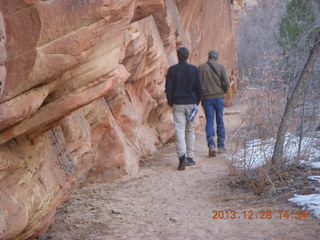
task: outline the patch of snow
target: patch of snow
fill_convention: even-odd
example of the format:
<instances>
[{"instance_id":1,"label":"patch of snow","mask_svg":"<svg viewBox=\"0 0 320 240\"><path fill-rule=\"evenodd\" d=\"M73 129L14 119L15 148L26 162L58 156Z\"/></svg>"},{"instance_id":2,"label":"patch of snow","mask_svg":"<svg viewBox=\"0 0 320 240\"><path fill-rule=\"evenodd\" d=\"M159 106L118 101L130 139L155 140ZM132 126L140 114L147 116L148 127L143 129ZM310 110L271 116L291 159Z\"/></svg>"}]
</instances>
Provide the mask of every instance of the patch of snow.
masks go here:
<instances>
[{"instance_id":1,"label":"patch of snow","mask_svg":"<svg viewBox=\"0 0 320 240\"><path fill-rule=\"evenodd\" d=\"M249 8L253 7L258 6L259 1L255 0L245 0L247 7Z\"/></svg>"},{"instance_id":2,"label":"patch of snow","mask_svg":"<svg viewBox=\"0 0 320 240\"><path fill-rule=\"evenodd\" d=\"M247 169L251 169L256 168L264 164L271 159L273 153L275 142L274 138L264 140L260 139L256 139L250 140L246 142L246 147L237 151L236 153L231 155L227 155L228 158L234 162L236 167ZM301 151L300 155L304 156L305 160L302 160L307 164L313 167L320 167L320 162L311 162L315 159L320 159L319 138L304 137L302 141L301 146ZM299 138L292 134L288 133L285 138L284 153L284 157L290 160L293 160L298 156Z\"/></svg>"},{"instance_id":3,"label":"patch of snow","mask_svg":"<svg viewBox=\"0 0 320 240\"><path fill-rule=\"evenodd\" d=\"M320 176L310 176L306 179L313 181L315 181L320 182Z\"/></svg>"},{"instance_id":4,"label":"patch of snow","mask_svg":"<svg viewBox=\"0 0 320 240\"><path fill-rule=\"evenodd\" d=\"M295 194L293 198L288 199L288 201L289 201L303 207L303 210L312 211L313 213L316 218L320 219L320 194L301 195L297 195Z\"/></svg>"},{"instance_id":5,"label":"patch of snow","mask_svg":"<svg viewBox=\"0 0 320 240\"><path fill-rule=\"evenodd\" d=\"M315 159L320 159L320 150L318 145L319 143L319 138L304 137L302 141L301 148L301 156L306 156L305 160L310 161L311 161ZM285 156L289 159L294 159L297 155L298 153L299 137L294 136L291 134L287 134L286 136L285 151Z\"/></svg>"},{"instance_id":6,"label":"patch of snow","mask_svg":"<svg viewBox=\"0 0 320 240\"><path fill-rule=\"evenodd\" d=\"M320 188L316 187L313 187L313 188L316 192L320 192Z\"/></svg>"},{"instance_id":7,"label":"patch of snow","mask_svg":"<svg viewBox=\"0 0 320 240\"><path fill-rule=\"evenodd\" d=\"M228 155L229 159L235 160L236 166L242 168L247 169L251 169L256 168L266 163L266 160L270 158L272 156L274 144L272 140L272 139L263 140L259 139L255 139L253 140L247 141L245 149L240 149L237 153L232 155L233 156L229 156Z\"/></svg>"},{"instance_id":8,"label":"patch of snow","mask_svg":"<svg viewBox=\"0 0 320 240\"><path fill-rule=\"evenodd\" d=\"M302 160L300 162L301 164L305 164L313 168L315 168L320 169L320 162L315 162Z\"/></svg>"}]
</instances>

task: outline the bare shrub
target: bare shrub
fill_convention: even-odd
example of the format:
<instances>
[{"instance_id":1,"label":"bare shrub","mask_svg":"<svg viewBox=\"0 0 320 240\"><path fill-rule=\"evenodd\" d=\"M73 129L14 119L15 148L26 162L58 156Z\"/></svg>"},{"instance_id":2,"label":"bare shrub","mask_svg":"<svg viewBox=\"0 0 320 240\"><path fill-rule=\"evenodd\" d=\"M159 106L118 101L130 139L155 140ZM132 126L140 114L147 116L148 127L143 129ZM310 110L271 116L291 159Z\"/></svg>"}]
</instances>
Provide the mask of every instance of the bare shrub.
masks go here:
<instances>
[{"instance_id":1,"label":"bare shrub","mask_svg":"<svg viewBox=\"0 0 320 240\"><path fill-rule=\"evenodd\" d=\"M294 76L298 76L302 70L307 55L303 55L292 48L292 52L284 53L275 36L278 35L279 25L286 11L286 4L291 1L270 1L263 1L262 5L242 15L242 23L238 29L238 54L240 74L240 88L242 92L241 103L249 107L243 117L243 125L232 134L230 145L230 158L232 162L231 168L234 177L233 182L252 188L257 193L261 193L266 185L273 185L274 176L269 176L270 161L274 146L274 142L288 98L295 84L290 79ZM311 81L304 92L304 96L293 113L293 117L288 129L291 134L286 135L286 140L284 148L289 148L293 144L302 144L303 136L315 136L315 130L320 124L320 103L320 62L317 58ZM306 39L307 33L310 29L317 26L317 20L306 28L302 35ZM284 160L302 159L299 152L292 157L283 156ZM254 148L261 150L261 156L257 160L252 153ZM304 150L302 156L307 157L312 154ZM281 168L276 173L277 177L281 180ZM300 134L300 142L295 140ZM298 45L303 43L298 40Z\"/></svg>"}]
</instances>

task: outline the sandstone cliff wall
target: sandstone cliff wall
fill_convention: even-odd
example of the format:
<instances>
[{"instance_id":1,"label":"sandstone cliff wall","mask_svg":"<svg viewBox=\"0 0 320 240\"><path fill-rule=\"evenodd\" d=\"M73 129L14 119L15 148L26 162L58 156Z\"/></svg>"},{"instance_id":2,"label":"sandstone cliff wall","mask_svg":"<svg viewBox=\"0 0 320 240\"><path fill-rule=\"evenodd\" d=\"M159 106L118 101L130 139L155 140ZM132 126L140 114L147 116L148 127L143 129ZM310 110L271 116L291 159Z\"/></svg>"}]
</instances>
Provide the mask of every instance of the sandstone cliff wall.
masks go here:
<instances>
[{"instance_id":1,"label":"sandstone cliff wall","mask_svg":"<svg viewBox=\"0 0 320 240\"><path fill-rule=\"evenodd\" d=\"M177 62L175 50L180 46L188 46L191 51L190 63L197 64L206 60L208 50L215 48L220 51L221 59L227 66L229 72L236 69L236 64L232 6L230 0L121 0L0 0L0 239L30 239L46 230L53 220L56 209L65 199L73 183L81 181L104 181L138 171L139 158L156 150L156 146L167 142L174 136L171 109L167 106L164 91L165 76L167 67Z\"/></svg>"}]
</instances>

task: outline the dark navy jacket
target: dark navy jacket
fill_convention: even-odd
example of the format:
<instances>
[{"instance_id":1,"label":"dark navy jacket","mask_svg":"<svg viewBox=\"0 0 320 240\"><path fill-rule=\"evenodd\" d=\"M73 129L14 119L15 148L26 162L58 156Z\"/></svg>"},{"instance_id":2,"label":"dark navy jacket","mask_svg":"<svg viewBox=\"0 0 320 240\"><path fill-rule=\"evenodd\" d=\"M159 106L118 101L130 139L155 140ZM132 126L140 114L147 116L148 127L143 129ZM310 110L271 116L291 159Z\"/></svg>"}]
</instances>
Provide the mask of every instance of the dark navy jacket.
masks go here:
<instances>
[{"instance_id":1,"label":"dark navy jacket","mask_svg":"<svg viewBox=\"0 0 320 240\"><path fill-rule=\"evenodd\" d=\"M199 104L203 93L203 88L202 83L200 79L199 71L197 67L186 62L187 61L182 61L175 65L171 66L168 70L166 78L166 94L168 103L171 107L174 104L180 105L191 104Z\"/></svg>"}]
</instances>

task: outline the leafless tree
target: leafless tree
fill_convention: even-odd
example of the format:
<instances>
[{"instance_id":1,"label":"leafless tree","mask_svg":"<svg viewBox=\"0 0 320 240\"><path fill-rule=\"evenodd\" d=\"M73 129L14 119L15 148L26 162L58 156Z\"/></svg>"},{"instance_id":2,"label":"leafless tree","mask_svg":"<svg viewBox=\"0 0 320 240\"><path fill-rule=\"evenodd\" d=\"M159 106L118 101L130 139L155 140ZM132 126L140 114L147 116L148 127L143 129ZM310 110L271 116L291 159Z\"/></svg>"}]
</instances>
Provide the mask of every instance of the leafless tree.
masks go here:
<instances>
[{"instance_id":1,"label":"leafless tree","mask_svg":"<svg viewBox=\"0 0 320 240\"><path fill-rule=\"evenodd\" d=\"M293 89L292 94L288 100L286 106L278 132L275 147L272 158L272 164L276 166L280 164L282 159L283 153L283 148L288 127L293 114L294 109L297 107L298 102L303 94L308 84L314 68L315 66L316 60L319 54L320 48L320 32L318 32L315 42L310 51L308 59L306 63L298 80Z\"/></svg>"}]
</instances>

